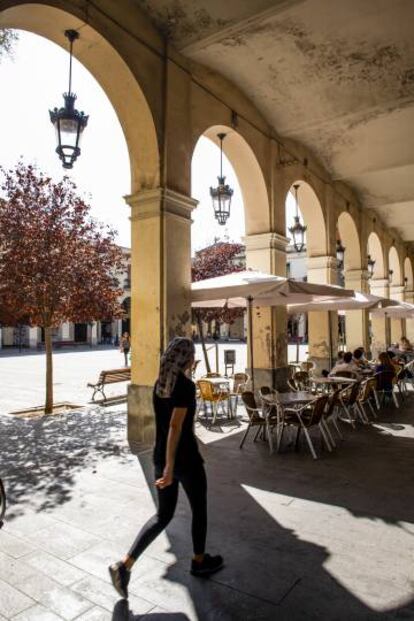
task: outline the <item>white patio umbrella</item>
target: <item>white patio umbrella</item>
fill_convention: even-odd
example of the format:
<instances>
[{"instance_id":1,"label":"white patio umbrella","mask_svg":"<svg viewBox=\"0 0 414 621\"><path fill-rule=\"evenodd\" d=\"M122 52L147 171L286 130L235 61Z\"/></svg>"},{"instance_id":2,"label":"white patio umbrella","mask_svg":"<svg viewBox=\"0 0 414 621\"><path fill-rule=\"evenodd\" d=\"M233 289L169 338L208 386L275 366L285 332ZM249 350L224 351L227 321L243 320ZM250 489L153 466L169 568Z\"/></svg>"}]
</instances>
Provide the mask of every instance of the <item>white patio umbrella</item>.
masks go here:
<instances>
[{"instance_id":1,"label":"white patio umbrella","mask_svg":"<svg viewBox=\"0 0 414 621\"><path fill-rule=\"evenodd\" d=\"M288 313L293 314L317 311L340 311L364 309L379 309L383 310L387 307L393 308L397 303L396 301L366 293L356 292L352 297L340 297L329 300L323 300L306 304L290 304L288 307ZM331 367L333 359L333 343L332 332L331 317L329 314L329 355Z\"/></svg>"},{"instance_id":2,"label":"white patio umbrella","mask_svg":"<svg viewBox=\"0 0 414 621\"><path fill-rule=\"evenodd\" d=\"M339 297L351 297L355 294L353 290L347 290L336 286L301 282L256 271L246 270L192 283L192 306L196 308L226 308L247 307L248 311L248 320L250 355L252 374L252 385L254 391L254 372L252 326L252 308L267 306L286 306L290 303L302 304L319 301L327 301Z\"/></svg>"},{"instance_id":3,"label":"white patio umbrella","mask_svg":"<svg viewBox=\"0 0 414 621\"><path fill-rule=\"evenodd\" d=\"M324 300L302 304L288 304L288 313L292 314L316 311L340 311L364 309L374 309L394 306L398 304L396 301L366 293L355 292L353 296L340 297L329 300Z\"/></svg>"},{"instance_id":4,"label":"white patio umbrella","mask_svg":"<svg viewBox=\"0 0 414 621\"><path fill-rule=\"evenodd\" d=\"M370 311L374 314L384 314L391 318L410 318L414 317L414 305L406 302L401 301L389 300L393 304L383 308L377 308Z\"/></svg>"}]
</instances>

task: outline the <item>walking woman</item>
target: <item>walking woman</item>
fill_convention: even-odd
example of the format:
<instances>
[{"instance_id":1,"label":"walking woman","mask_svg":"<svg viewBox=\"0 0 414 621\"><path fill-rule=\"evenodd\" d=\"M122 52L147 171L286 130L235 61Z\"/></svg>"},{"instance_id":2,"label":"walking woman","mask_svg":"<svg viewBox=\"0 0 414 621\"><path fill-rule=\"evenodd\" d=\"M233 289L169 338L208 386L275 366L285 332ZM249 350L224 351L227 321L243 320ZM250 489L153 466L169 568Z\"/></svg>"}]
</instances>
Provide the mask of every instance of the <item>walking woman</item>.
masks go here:
<instances>
[{"instance_id":1,"label":"walking woman","mask_svg":"<svg viewBox=\"0 0 414 621\"><path fill-rule=\"evenodd\" d=\"M131 347L131 343L130 336L128 332L125 332L122 336L120 346L120 351L124 354L125 366L125 368L129 366L128 362L128 357Z\"/></svg>"},{"instance_id":2,"label":"walking woman","mask_svg":"<svg viewBox=\"0 0 414 621\"><path fill-rule=\"evenodd\" d=\"M196 387L189 377L194 361L194 344L190 338L175 337L161 358L159 377L154 387L153 404L155 414L156 434L155 446L153 455L155 468L155 481L158 497L158 513L146 523L139 533L125 558L109 567L112 583L119 594L125 598L129 597L127 589L132 567L141 554L166 527L173 517L176 507L180 482L188 498L192 512L192 538L194 555L191 564L190 572L196 576L207 576L223 568L223 558L219 556L211 556L205 553L205 547L207 528L207 481L202 459L193 430L196 407Z\"/></svg>"}]
</instances>

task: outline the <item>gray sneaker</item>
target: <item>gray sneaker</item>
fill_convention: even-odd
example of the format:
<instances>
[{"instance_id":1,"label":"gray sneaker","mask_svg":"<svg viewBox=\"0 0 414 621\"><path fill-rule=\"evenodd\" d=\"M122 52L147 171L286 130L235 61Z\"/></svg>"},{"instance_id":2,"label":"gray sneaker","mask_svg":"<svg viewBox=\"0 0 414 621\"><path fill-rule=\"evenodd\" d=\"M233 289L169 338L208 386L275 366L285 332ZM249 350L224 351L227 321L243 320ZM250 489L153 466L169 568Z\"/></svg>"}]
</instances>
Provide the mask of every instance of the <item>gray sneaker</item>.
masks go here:
<instances>
[{"instance_id":1,"label":"gray sneaker","mask_svg":"<svg viewBox=\"0 0 414 621\"><path fill-rule=\"evenodd\" d=\"M116 562L108 568L112 583L115 589L122 598L127 599L128 597L128 585L130 578L130 573L127 569L122 561Z\"/></svg>"}]
</instances>

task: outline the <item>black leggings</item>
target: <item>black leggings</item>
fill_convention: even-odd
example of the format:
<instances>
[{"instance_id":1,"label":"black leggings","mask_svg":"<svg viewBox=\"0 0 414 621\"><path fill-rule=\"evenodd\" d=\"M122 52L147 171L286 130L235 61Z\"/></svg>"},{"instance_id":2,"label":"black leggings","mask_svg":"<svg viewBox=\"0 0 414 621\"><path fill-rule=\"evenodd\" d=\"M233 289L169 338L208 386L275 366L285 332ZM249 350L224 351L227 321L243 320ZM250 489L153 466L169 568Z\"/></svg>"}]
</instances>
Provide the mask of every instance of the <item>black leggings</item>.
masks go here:
<instances>
[{"instance_id":1,"label":"black leggings","mask_svg":"<svg viewBox=\"0 0 414 621\"><path fill-rule=\"evenodd\" d=\"M146 523L137 536L129 552L130 557L137 559L142 553L166 527L174 516L178 497L179 482L182 485L189 500L192 512L192 535L194 555L204 554L207 529L207 482L204 468L201 464L184 474L174 475L173 484L163 489L157 488L158 496L158 513ZM156 470L156 478L160 478L163 474Z\"/></svg>"}]
</instances>

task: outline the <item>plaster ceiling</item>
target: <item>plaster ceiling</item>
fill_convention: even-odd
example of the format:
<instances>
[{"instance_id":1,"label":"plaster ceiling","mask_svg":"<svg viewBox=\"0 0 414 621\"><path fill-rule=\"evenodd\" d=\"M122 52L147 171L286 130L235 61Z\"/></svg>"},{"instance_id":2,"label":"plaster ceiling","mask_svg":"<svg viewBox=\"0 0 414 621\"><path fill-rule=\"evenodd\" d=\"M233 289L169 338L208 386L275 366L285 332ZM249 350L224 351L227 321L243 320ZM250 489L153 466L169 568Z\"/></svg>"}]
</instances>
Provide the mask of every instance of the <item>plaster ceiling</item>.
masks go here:
<instances>
[{"instance_id":1,"label":"plaster ceiling","mask_svg":"<svg viewBox=\"0 0 414 621\"><path fill-rule=\"evenodd\" d=\"M318 157L335 179L349 183L357 192L364 206L377 211L388 226L394 227L407 242L414 238L414 0L250 0L142 0L138 3L184 55L220 72L242 88L279 134L302 142Z\"/></svg>"}]
</instances>

